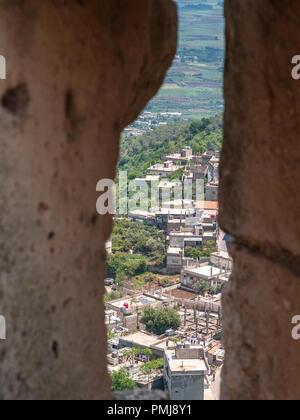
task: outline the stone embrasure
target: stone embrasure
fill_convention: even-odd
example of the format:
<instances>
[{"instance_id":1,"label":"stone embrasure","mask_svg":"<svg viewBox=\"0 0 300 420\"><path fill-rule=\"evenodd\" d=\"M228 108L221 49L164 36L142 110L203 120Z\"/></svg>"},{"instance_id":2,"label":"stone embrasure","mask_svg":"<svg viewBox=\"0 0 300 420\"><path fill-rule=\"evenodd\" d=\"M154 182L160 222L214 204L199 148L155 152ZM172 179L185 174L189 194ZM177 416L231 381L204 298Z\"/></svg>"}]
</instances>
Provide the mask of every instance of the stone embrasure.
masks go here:
<instances>
[{"instance_id":1,"label":"stone embrasure","mask_svg":"<svg viewBox=\"0 0 300 420\"><path fill-rule=\"evenodd\" d=\"M97 0L81 1L39 0L13 1L1 0L0 50L7 60L7 81L0 81L0 179L1 183L0 240L0 310L7 320L7 341L0 343L0 399L112 399L106 365L106 336L102 298L104 292L103 279L105 275L105 243L111 232L111 217L96 218L96 183L101 178L114 178L118 156L120 131L135 119L151 97L157 92L176 51L177 31L176 6L171 0Z\"/></svg>"},{"instance_id":2,"label":"stone embrasure","mask_svg":"<svg viewBox=\"0 0 300 420\"><path fill-rule=\"evenodd\" d=\"M226 356L222 388L222 399L300 399L300 388L298 382L300 370L300 341L291 340L292 317L300 312L300 226L299 221L300 199L299 193L300 131L299 117L300 97L300 83L291 78L292 58L298 52L294 49L299 43L300 2L296 0L279 1L225 0L227 52L225 64L225 104L224 143L221 165L220 204L220 226L236 239L232 249L235 265L232 281L224 295L224 328Z\"/></svg>"}]
</instances>

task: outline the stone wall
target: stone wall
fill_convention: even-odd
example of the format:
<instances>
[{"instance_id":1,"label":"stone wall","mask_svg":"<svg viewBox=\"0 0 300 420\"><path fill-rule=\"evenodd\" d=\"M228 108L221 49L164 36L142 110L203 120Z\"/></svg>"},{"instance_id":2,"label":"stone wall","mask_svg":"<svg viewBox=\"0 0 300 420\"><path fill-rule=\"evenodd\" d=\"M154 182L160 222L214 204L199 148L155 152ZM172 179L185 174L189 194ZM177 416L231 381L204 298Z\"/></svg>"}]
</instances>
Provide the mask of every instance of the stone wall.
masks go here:
<instances>
[{"instance_id":1,"label":"stone wall","mask_svg":"<svg viewBox=\"0 0 300 420\"><path fill-rule=\"evenodd\" d=\"M171 0L83 0L73 1L51 0L0 0L0 50L7 60L7 80L0 83L0 180L1 184L0 199L0 309L7 321L7 341L0 343L0 399L100 399L111 398L109 382L106 366L106 337L102 299L104 291L105 261L105 242L111 236L111 217L96 217L96 183L101 178L114 178L117 163L120 131L135 119L151 97L157 92L176 51L177 31L176 6Z\"/></svg>"},{"instance_id":2,"label":"stone wall","mask_svg":"<svg viewBox=\"0 0 300 420\"><path fill-rule=\"evenodd\" d=\"M235 242L231 249L235 265L232 280L224 296L224 312L226 360L223 378L222 399L300 399L299 375L300 371L300 342L291 339L292 317L300 313L300 225L299 221L300 199L300 179L299 175L300 149L300 127L299 120L300 98L300 83L291 78L291 58L299 52L299 35L300 3L296 0L258 0L225 0L227 48L225 67L225 134L221 165L220 220L222 229L234 236Z\"/></svg>"}]
</instances>

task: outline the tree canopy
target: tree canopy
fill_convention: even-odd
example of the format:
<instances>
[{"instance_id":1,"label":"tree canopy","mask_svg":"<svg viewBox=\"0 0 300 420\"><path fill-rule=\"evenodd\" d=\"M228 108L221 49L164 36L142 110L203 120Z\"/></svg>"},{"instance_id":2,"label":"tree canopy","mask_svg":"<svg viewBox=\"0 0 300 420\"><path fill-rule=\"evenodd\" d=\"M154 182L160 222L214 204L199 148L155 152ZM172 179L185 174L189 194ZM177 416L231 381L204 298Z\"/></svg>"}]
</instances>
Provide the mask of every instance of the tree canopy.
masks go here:
<instances>
[{"instance_id":1,"label":"tree canopy","mask_svg":"<svg viewBox=\"0 0 300 420\"><path fill-rule=\"evenodd\" d=\"M137 388L137 385L135 381L134 381L130 378L130 374L123 368L117 371L116 371L111 374L111 383L112 391L121 391L135 389Z\"/></svg>"},{"instance_id":2,"label":"tree canopy","mask_svg":"<svg viewBox=\"0 0 300 420\"><path fill-rule=\"evenodd\" d=\"M136 254L146 255L154 260L164 254L165 250L165 239L163 233L155 227L147 226L141 223L133 222L127 219L116 219L114 222L113 237L112 235L113 252L122 252L126 253L132 251Z\"/></svg>"},{"instance_id":3,"label":"tree canopy","mask_svg":"<svg viewBox=\"0 0 300 420\"><path fill-rule=\"evenodd\" d=\"M197 294L204 295L209 292L210 287L209 283L207 281L203 280L199 280L193 285L193 289Z\"/></svg>"},{"instance_id":4,"label":"tree canopy","mask_svg":"<svg viewBox=\"0 0 300 420\"><path fill-rule=\"evenodd\" d=\"M204 257L208 257L213 253L217 252L217 249L214 241L210 241L204 245L202 249L200 249L193 247L187 247L185 250L185 257L195 259L199 259Z\"/></svg>"},{"instance_id":5,"label":"tree canopy","mask_svg":"<svg viewBox=\"0 0 300 420\"><path fill-rule=\"evenodd\" d=\"M152 131L147 132L141 136L122 138L121 147L119 169L128 172L128 179L134 179L146 175L147 168L155 163L159 163L164 156L173 153L178 153L184 146L191 146L195 154L201 154L208 150L217 151L221 150L222 140L222 114L218 114L211 118L205 118L201 120L190 123L186 122L175 123L160 127Z\"/></svg>"},{"instance_id":6,"label":"tree canopy","mask_svg":"<svg viewBox=\"0 0 300 420\"><path fill-rule=\"evenodd\" d=\"M153 333L157 335L161 335L165 333L168 329L172 329L177 330L181 324L181 320L179 314L175 309L171 308L163 308L155 309L150 307L146 307L143 311L141 321L146 327L147 331Z\"/></svg>"}]
</instances>

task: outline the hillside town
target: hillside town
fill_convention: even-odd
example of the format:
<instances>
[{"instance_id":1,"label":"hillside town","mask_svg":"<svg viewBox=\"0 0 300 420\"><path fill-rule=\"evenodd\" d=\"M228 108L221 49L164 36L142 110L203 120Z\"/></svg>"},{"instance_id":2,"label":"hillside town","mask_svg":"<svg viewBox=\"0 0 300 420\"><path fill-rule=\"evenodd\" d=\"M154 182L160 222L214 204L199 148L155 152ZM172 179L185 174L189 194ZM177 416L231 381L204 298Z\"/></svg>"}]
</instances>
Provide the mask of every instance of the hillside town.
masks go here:
<instances>
[{"instance_id":1,"label":"hillside town","mask_svg":"<svg viewBox=\"0 0 300 420\"><path fill-rule=\"evenodd\" d=\"M144 111L137 119L134 123L125 129L123 135L126 137L136 137L140 136L146 132L151 131L158 127L165 126L168 124L173 123L179 121L183 121L186 119L182 118L182 112L158 112Z\"/></svg>"},{"instance_id":2,"label":"hillside town","mask_svg":"<svg viewBox=\"0 0 300 420\"><path fill-rule=\"evenodd\" d=\"M208 151L201 155L194 155L191 147L185 147L178 153L162 157L161 162L150 166L145 177L136 179L137 184L141 182L158 182L160 191L160 207L148 211L136 210L129 213L128 218L134 224L141 224L158 229L165 237L165 264L160 266L149 264L148 269L151 274L151 281L139 291L129 282L121 283L112 278L106 278L107 295L117 297L106 301L106 325L109 332L108 349L108 366L111 376L123 372L132 383L141 388L167 390L172 400L217 400L219 395L220 376L225 355L222 343L222 310L221 297L223 288L229 280L232 270L232 260L228 252L228 244L232 238L221 231L218 222L219 152ZM165 188L172 191L179 180L170 180L170 175L181 172L181 180L190 179L194 182L199 179L205 179L205 195L203 201L183 200L179 203L173 202L164 202L162 192ZM145 320L148 313L154 316L157 311L163 317L164 311L174 311L179 321L175 328L169 328L167 323L157 334L153 332ZM113 238L107 245L107 253L114 253ZM174 281L164 284L160 278L170 278Z\"/></svg>"}]
</instances>

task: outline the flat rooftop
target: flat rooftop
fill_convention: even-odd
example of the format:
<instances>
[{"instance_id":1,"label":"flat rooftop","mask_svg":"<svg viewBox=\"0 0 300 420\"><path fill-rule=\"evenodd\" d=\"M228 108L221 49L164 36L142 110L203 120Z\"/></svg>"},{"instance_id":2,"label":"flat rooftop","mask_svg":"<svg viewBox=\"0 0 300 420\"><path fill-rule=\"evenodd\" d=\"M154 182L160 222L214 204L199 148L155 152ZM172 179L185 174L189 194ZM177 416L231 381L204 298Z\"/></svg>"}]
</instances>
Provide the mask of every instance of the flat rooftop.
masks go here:
<instances>
[{"instance_id":1,"label":"flat rooftop","mask_svg":"<svg viewBox=\"0 0 300 420\"><path fill-rule=\"evenodd\" d=\"M173 351L166 351L166 355L169 365L170 369L172 373L179 372L183 373L186 372L195 372L193 373L199 372L203 372L205 375L208 370L208 368L205 363L204 360L200 359L176 359L175 352Z\"/></svg>"},{"instance_id":2,"label":"flat rooftop","mask_svg":"<svg viewBox=\"0 0 300 420\"><path fill-rule=\"evenodd\" d=\"M164 157L165 160L176 160L187 161L192 159L193 157L194 156L189 156L185 157L183 156L179 153L175 153ZM192 150L190 149L186 149L186 151Z\"/></svg>"},{"instance_id":3,"label":"flat rooftop","mask_svg":"<svg viewBox=\"0 0 300 420\"><path fill-rule=\"evenodd\" d=\"M205 239L209 238L214 239L216 235L216 233L214 232L204 232L203 234L203 238L207 238Z\"/></svg>"},{"instance_id":4,"label":"flat rooftop","mask_svg":"<svg viewBox=\"0 0 300 420\"><path fill-rule=\"evenodd\" d=\"M156 164L148 168L148 171L152 171L169 172L175 172L180 169L181 169L185 168L182 166L178 166L173 164L166 168L164 164ZM165 162L168 163L173 163L171 162Z\"/></svg>"},{"instance_id":5,"label":"flat rooftop","mask_svg":"<svg viewBox=\"0 0 300 420\"><path fill-rule=\"evenodd\" d=\"M204 201L197 201L195 204L195 208L199 209L208 210L218 210L219 206L219 204L218 202Z\"/></svg>"},{"instance_id":6,"label":"flat rooftop","mask_svg":"<svg viewBox=\"0 0 300 420\"><path fill-rule=\"evenodd\" d=\"M190 273L200 275L206 277L210 277L218 275L222 274L221 273L221 269L219 268L208 265L209 266L204 266L189 270L187 271Z\"/></svg>"},{"instance_id":7,"label":"flat rooftop","mask_svg":"<svg viewBox=\"0 0 300 420\"><path fill-rule=\"evenodd\" d=\"M196 238L200 238L201 240L202 236L203 235L196 235L192 232L189 231L185 232L173 231L175 232L170 232L170 236L179 237Z\"/></svg>"},{"instance_id":8,"label":"flat rooftop","mask_svg":"<svg viewBox=\"0 0 300 420\"><path fill-rule=\"evenodd\" d=\"M125 341L133 343L134 345L150 347L159 342L159 337L154 335L147 334L142 332L137 332L126 336L121 339Z\"/></svg>"},{"instance_id":9,"label":"flat rooftop","mask_svg":"<svg viewBox=\"0 0 300 420\"><path fill-rule=\"evenodd\" d=\"M113 307L121 309L124 305L125 304L131 305L132 304L132 300L137 301L133 303L139 307L146 305L149 305L156 302L156 300L149 297L147 296L141 295L139 296L135 296L122 299L110 302L108 303Z\"/></svg>"},{"instance_id":10,"label":"flat rooftop","mask_svg":"<svg viewBox=\"0 0 300 420\"><path fill-rule=\"evenodd\" d=\"M164 201L163 203L163 207L169 208L172 206L176 207L174 208L185 209L194 209L193 201L191 200L181 200L179 199L175 200L176 199L169 201Z\"/></svg>"},{"instance_id":11,"label":"flat rooftop","mask_svg":"<svg viewBox=\"0 0 300 420\"><path fill-rule=\"evenodd\" d=\"M159 175L147 175L146 178L147 181L159 181L160 179Z\"/></svg>"},{"instance_id":12,"label":"flat rooftop","mask_svg":"<svg viewBox=\"0 0 300 420\"><path fill-rule=\"evenodd\" d=\"M185 218L184 220L176 219L170 219L169 221L168 219L168 224L178 224L182 223L180 224L185 224Z\"/></svg>"},{"instance_id":13,"label":"flat rooftop","mask_svg":"<svg viewBox=\"0 0 300 420\"><path fill-rule=\"evenodd\" d=\"M161 181L158 186L160 188L169 188L169 189L173 188L177 186L181 186L181 183L177 181L178 182L165 181ZM182 200L177 200L180 205L182 202ZM169 203L173 203L176 201L172 201Z\"/></svg>"}]
</instances>

